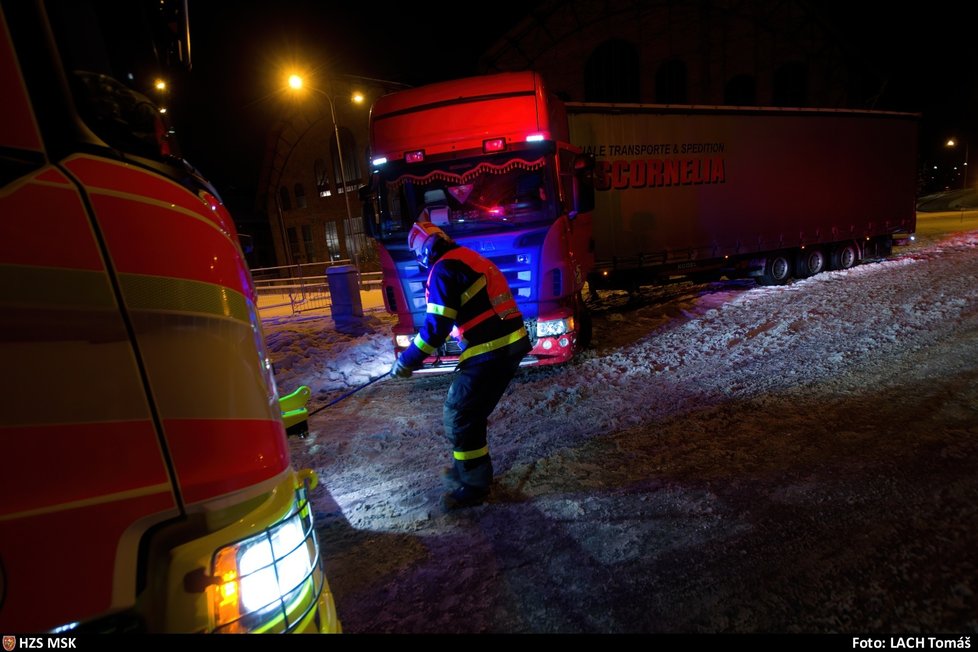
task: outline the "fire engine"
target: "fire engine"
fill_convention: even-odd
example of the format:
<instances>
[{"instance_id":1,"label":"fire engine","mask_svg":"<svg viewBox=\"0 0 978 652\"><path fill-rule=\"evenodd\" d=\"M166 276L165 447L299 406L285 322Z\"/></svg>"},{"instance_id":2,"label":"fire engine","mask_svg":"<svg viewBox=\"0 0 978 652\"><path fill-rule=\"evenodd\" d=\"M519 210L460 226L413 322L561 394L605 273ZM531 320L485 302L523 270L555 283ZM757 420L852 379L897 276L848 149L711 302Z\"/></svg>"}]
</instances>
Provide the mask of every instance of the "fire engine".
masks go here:
<instances>
[{"instance_id":1,"label":"fire engine","mask_svg":"<svg viewBox=\"0 0 978 652\"><path fill-rule=\"evenodd\" d=\"M282 415L302 407L280 404L255 306L255 291L231 217L213 187L182 159L162 114L143 92L161 71L142 64L134 49L157 54L152 64L189 62L189 33L184 2L0 1L0 90L5 108L0 126L0 354L7 370L0 400L0 622L1 632L337 632L341 629L322 563L309 496L318 481L313 471L293 469Z\"/></svg>"}]
</instances>

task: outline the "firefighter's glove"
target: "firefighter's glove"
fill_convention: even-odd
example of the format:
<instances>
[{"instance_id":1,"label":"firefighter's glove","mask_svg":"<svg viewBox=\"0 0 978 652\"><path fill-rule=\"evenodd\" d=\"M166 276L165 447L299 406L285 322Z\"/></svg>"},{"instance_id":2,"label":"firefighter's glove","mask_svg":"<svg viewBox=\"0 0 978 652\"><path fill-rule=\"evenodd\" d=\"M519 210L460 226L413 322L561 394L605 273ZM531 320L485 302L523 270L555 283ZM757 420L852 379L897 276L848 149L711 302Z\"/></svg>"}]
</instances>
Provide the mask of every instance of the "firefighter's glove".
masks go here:
<instances>
[{"instance_id":1,"label":"firefighter's glove","mask_svg":"<svg viewBox=\"0 0 978 652\"><path fill-rule=\"evenodd\" d=\"M410 377L414 371L398 358L393 365L390 373L392 377L406 378Z\"/></svg>"}]
</instances>

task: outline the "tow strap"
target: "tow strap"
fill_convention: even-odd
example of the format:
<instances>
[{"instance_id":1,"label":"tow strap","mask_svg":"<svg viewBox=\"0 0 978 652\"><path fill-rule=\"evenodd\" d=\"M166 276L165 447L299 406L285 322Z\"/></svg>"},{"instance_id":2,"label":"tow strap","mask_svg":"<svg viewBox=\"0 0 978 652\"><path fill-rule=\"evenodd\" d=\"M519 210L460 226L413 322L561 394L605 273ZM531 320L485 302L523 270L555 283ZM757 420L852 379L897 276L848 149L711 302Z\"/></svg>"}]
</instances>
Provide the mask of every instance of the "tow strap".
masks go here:
<instances>
[{"instance_id":1,"label":"tow strap","mask_svg":"<svg viewBox=\"0 0 978 652\"><path fill-rule=\"evenodd\" d=\"M311 416L349 397L372 384L380 380L389 376L388 372L382 374L369 380L365 383L351 390L331 401L323 405L308 413Z\"/></svg>"}]
</instances>

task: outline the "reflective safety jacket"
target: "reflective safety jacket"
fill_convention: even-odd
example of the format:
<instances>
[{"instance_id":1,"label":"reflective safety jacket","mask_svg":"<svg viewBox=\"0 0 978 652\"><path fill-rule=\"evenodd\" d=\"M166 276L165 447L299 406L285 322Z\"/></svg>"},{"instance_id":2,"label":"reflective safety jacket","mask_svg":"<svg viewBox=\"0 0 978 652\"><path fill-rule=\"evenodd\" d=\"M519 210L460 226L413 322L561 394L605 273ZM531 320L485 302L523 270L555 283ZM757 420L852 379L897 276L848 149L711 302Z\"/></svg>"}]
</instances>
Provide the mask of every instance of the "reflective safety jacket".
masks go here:
<instances>
[{"instance_id":1,"label":"reflective safety jacket","mask_svg":"<svg viewBox=\"0 0 978 652\"><path fill-rule=\"evenodd\" d=\"M531 348L522 316L503 274L492 262L467 247L455 247L443 254L432 266L428 276L426 292L427 307L425 320L411 345L401 355L401 360L412 369L419 368L427 356L433 355L456 327L463 351L459 358L459 365L491 358L528 352Z\"/></svg>"}]
</instances>

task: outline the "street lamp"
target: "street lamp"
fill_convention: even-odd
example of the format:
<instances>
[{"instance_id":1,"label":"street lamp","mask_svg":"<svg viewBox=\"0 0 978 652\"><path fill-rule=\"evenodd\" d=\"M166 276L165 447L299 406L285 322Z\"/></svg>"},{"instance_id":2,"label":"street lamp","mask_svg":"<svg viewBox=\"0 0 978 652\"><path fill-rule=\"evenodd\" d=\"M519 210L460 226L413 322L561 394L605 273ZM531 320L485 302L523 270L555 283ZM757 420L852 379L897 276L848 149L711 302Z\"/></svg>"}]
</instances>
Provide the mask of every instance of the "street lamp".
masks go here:
<instances>
[{"instance_id":1,"label":"street lamp","mask_svg":"<svg viewBox=\"0 0 978 652\"><path fill-rule=\"evenodd\" d=\"M359 277L359 259L355 237L354 221L349 199L349 189L345 172L344 158L340 135L336 118L333 96L320 89L312 88L312 90L325 97L327 100L333 125L339 163L339 168L348 221L349 240L351 251L352 261ZM288 87L295 92L300 92L304 87L303 78L297 74L291 74L288 79ZM355 103L363 103L364 97L359 93L355 93L352 98Z\"/></svg>"},{"instance_id":2,"label":"street lamp","mask_svg":"<svg viewBox=\"0 0 978 652\"><path fill-rule=\"evenodd\" d=\"M967 190L968 171L969 145L966 141L965 146L965 150L963 166L963 179L962 188ZM959 144L954 138L950 138L945 144L946 147L950 148L954 148Z\"/></svg>"}]
</instances>

